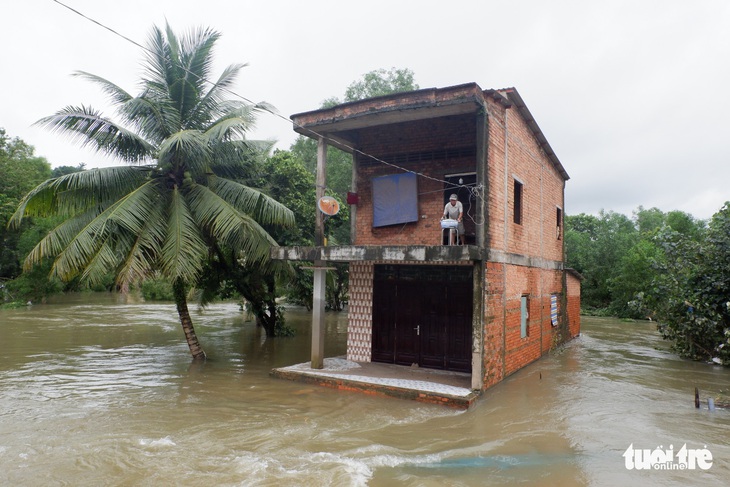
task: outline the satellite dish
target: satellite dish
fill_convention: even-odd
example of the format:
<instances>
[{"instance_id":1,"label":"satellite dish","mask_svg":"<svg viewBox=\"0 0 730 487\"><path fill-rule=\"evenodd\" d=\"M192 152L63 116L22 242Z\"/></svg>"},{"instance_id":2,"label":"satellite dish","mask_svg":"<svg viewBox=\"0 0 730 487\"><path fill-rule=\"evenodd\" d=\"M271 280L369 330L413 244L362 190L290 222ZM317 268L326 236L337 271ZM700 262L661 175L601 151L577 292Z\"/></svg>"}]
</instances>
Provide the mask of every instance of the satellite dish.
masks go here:
<instances>
[{"instance_id":1,"label":"satellite dish","mask_svg":"<svg viewBox=\"0 0 730 487\"><path fill-rule=\"evenodd\" d=\"M318 200L317 206L321 212L328 216L333 216L337 214L340 209L340 205L338 201L334 197L328 196L324 196Z\"/></svg>"}]
</instances>

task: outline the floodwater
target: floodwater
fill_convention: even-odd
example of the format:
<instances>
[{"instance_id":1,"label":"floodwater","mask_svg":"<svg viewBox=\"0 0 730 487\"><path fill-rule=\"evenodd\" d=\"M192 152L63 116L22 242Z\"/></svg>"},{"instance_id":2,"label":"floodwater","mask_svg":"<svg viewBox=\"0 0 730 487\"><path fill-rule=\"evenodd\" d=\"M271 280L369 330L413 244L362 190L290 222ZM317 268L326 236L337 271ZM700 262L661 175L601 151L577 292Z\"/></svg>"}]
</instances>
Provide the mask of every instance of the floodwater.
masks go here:
<instances>
[{"instance_id":1,"label":"floodwater","mask_svg":"<svg viewBox=\"0 0 730 487\"><path fill-rule=\"evenodd\" d=\"M288 321L298 330L298 337L269 340L229 302L193 313L198 335L210 358L205 364L191 364L173 304L144 304L123 296L84 294L60 298L54 303L0 312L0 486L155 486L160 485L271 486L324 486L655 485L659 486L726 485L730 474L730 410L709 411L705 398L701 409L694 408L694 387L704 395L730 390L730 369L682 360L671 354L651 323L631 323L583 317L582 335L561 350L542 359L486 392L467 412L392 398L373 397L270 378L269 369L309 360L309 314L298 308L287 312ZM631 444L634 449L703 449L712 453L710 469L628 470L623 455ZM345 350L346 314L327 314L326 356L343 355Z\"/></svg>"}]
</instances>

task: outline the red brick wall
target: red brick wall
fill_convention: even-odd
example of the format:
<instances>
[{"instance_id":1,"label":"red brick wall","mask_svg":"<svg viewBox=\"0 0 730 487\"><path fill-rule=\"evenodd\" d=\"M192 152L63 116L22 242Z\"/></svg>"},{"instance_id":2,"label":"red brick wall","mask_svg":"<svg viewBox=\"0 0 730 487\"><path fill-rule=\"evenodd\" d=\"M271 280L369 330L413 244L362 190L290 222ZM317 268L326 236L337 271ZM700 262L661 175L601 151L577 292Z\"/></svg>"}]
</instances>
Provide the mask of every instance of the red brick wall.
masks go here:
<instances>
[{"instance_id":1,"label":"red brick wall","mask_svg":"<svg viewBox=\"0 0 730 487\"><path fill-rule=\"evenodd\" d=\"M504 367L505 351L504 347L505 329L504 325L505 313L505 287L506 283L505 265L487 261L486 266L485 301L485 316L483 332L484 351L483 360L484 373L483 385L485 389L494 385L504 379Z\"/></svg>"},{"instance_id":2,"label":"red brick wall","mask_svg":"<svg viewBox=\"0 0 730 487\"><path fill-rule=\"evenodd\" d=\"M444 177L448 174L476 171L476 160L471 156L445 160L441 159L427 162L405 163L397 164L412 171L434 178L418 177L418 208L419 220L413 223L373 228L372 178L380 176L402 173L404 171L379 163L369 164L367 159L361 158L361 168L358 174L358 193L359 197L356 227L356 234L353 238L354 245L441 245L441 233L440 220L444 206ZM476 124L473 116L463 117L447 117L385 126L361 131L361 151L374 156L386 158L397 150L398 154L416 153L475 146Z\"/></svg>"},{"instance_id":3,"label":"red brick wall","mask_svg":"<svg viewBox=\"0 0 730 487\"><path fill-rule=\"evenodd\" d=\"M553 327L550 317L551 298L553 294L563 295L561 271L491 262L487 262L484 340L484 362L485 368L484 387L488 388L501 380L508 375L536 360L546 353L557 343L554 339L559 332L559 327ZM529 308L528 333L526 337L521 337L521 299L522 295L527 295Z\"/></svg>"},{"instance_id":4,"label":"red brick wall","mask_svg":"<svg viewBox=\"0 0 730 487\"><path fill-rule=\"evenodd\" d=\"M558 261L562 261L562 234L557 234L557 208L564 209L563 189L564 185L562 177L556 170L548 157L539 146L530 129L515 108L507 108L490 101L488 169L489 179L489 211L490 217L489 238L491 247L510 252ZM514 224L514 182L517 178L523 185L522 224ZM507 156L505 159L505 137L507 141Z\"/></svg>"},{"instance_id":5,"label":"red brick wall","mask_svg":"<svg viewBox=\"0 0 730 487\"><path fill-rule=\"evenodd\" d=\"M571 273L567 273L566 277L567 283L567 312L569 324L570 337L577 337L580 333L580 307L581 303L580 286L580 279Z\"/></svg>"},{"instance_id":6,"label":"red brick wall","mask_svg":"<svg viewBox=\"0 0 730 487\"><path fill-rule=\"evenodd\" d=\"M556 345L561 326L554 327L550 320L551 295L559 294L568 308L560 315L569 317L569 336L578 336L580 329L580 283L575 276L567 275L567 288L563 288L563 271L553 269L555 262L562 262L562 233L557 232L557 208L564 209L564 181L535 139L516 107L506 108L491 98L485 101L488 114L487 181L488 247L506 256L517 255L537 263L537 267L502 262L496 258L486 263L483 339L483 385L486 389L550 351ZM441 245L441 233L439 221L444 205L444 175L476 171L476 157L470 156L396 164L429 177L418 177L418 222L373 229L371 180L375 177L402 172L398 169L357 156L361 165L358 175L359 204L353 245ZM476 114L468 114L383 126L358 130L359 150L385 160L394 155L476 147ZM514 224L513 184L516 177L523 183L523 211L521 224ZM529 295L529 317L528 336L521 337L520 314L520 297Z\"/></svg>"}]
</instances>

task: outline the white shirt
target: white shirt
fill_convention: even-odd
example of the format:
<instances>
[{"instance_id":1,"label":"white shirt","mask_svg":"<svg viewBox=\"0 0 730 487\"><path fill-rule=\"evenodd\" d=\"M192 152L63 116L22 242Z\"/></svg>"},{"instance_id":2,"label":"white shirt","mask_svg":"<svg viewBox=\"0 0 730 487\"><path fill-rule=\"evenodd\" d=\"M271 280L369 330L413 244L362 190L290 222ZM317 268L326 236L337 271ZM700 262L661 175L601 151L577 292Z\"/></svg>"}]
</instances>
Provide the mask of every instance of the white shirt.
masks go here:
<instances>
[{"instance_id":1,"label":"white shirt","mask_svg":"<svg viewBox=\"0 0 730 487\"><path fill-rule=\"evenodd\" d=\"M451 205L451 201L446 204L444 210L444 216L452 219L457 220L463 212L463 206L461 202L457 200L455 205Z\"/></svg>"}]
</instances>

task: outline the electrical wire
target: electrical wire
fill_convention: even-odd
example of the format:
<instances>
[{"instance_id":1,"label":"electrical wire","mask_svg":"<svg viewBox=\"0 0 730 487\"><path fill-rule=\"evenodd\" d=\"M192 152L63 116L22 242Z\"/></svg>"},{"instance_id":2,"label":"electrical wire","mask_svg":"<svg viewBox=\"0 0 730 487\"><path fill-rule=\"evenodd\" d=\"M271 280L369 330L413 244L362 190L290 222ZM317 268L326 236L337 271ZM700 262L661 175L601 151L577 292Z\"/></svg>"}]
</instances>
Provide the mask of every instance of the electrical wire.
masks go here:
<instances>
[{"instance_id":1,"label":"electrical wire","mask_svg":"<svg viewBox=\"0 0 730 487\"><path fill-rule=\"evenodd\" d=\"M311 129L298 124L294 121L285 117L267 106L259 104L240 94L228 88L222 87L221 90L266 112L285 121L295 127L306 130L316 136L326 141L334 142L332 139ZM449 185L454 183L440 179L390 163L354 147L339 141L338 145L357 154L371 159L384 165L430 180ZM152 50L102 23L67 5L59 0L52 0L52 1L117 36L151 54L155 54ZM178 67L203 82L212 85L216 84L208 79L203 78L192 72L182 65ZM462 184L454 187L466 188L475 195L479 193Z\"/></svg>"}]
</instances>

